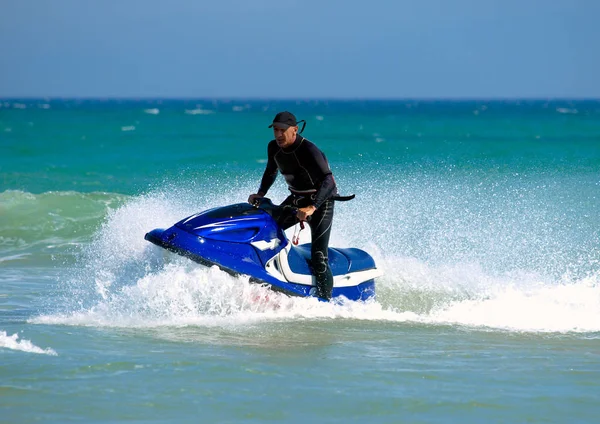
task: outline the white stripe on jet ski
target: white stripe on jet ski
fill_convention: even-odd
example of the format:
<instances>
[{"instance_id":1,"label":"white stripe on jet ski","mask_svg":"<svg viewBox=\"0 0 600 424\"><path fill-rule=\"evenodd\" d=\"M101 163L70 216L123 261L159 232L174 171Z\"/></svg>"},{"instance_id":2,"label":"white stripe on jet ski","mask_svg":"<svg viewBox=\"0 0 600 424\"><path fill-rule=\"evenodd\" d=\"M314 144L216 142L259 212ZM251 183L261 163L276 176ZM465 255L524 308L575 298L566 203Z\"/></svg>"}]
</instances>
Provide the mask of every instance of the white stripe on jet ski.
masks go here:
<instances>
[{"instance_id":1,"label":"white stripe on jet ski","mask_svg":"<svg viewBox=\"0 0 600 424\"><path fill-rule=\"evenodd\" d=\"M292 271L288 262L288 253L292 246L288 244L284 249L267 263L266 268L269 273L278 279L308 286L316 286L314 275L299 274ZM334 276L334 287L349 287L356 286L366 281L382 276L383 272L376 268L367 270L351 272L343 275ZM277 271L273 265L273 261L277 261L281 273Z\"/></svg>"},{"instance_id":2,"label":"white stripe on jet ski","mask_svg":"<svg viewBox=\"0 0 600 424\"><path fill-rule=\"evenodd\" d=\"M193 215L186 219L183 223L184 224L200 215L200 213L196 213L198 214Z\"/></svg>"},{"instance_id":3,"label":"white stripe on jet ski","mask_svg":"<svg viewBox=\"0 0 600 424\"><path fill-rule=\"evenodd\" d=\"M280 242L279 238L274 238L267 242L266 240L262 240L254 242L251 242L251 244L262 251L267 250L267 249L272 250L279 246Z\"/></svg>"},{"instance_id":4,"label":"white stripe on jet ski","mask_svg":"<svg viewBox=\"0 0 600 424\"><path fill-rule=\"evenodd\" d=\"M194 230L210 228L219 227L229 227L237 225L237 223L241 221L256 220L256 218L239 218L232 222L225 221L217 222L200 226L199 227L195 227Z\"/></svg>"}]
</instances>

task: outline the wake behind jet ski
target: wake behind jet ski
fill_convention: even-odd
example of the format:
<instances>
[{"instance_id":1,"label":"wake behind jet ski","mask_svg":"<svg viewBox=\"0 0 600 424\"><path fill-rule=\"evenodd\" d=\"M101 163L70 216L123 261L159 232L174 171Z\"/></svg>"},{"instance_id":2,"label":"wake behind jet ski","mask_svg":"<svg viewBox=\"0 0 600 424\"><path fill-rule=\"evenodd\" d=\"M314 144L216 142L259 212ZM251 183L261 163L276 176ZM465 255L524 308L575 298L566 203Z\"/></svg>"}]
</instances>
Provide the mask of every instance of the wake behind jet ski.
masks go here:
<instances>
[{"instance_id":1,"label":"wake behind jet ski","mask_svg":"<svg viewBox=\"0 0 600 424\"><path fill-rule=\"evenodd\" d=\"M289 212L274 204L267 198L261 198L258 206L242 203L211 209L186 218L167 229L154 229L145 235L145 239L168 250L189 258L205 266L215 265L232 275L248 275L251 282L269 285L271 289L291 295L304 297L313 296L316 290L315 283L310 267L310 244L295 246L289 241L284 231L277 225L276 220L279 214ZM343 296L350 300L366 300L375 297L375 284L374 279L383 273L377 269L372 257L364 251L354 248L328 248L329 262L334 278L332 297Z\"/></svg>"}]
</instances>

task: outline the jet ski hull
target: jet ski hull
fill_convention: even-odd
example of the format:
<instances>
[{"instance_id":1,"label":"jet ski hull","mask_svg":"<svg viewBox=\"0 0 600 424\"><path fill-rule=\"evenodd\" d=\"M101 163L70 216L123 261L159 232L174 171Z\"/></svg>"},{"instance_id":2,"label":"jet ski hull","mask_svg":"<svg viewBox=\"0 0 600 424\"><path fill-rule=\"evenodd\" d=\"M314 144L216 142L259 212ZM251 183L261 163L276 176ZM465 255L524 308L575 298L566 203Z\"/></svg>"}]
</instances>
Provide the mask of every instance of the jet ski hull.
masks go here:
<instances>
[{"instance_id":1,"label":"jet ski hull","mask_svg":"<svg viewBox=\"0 0 600 424\"><path fill-rule=\"evenodd\" d=\"M271 289L288 295L306 297L314 295L315 289L315 282L310 270L310 245L292 246L287 239L283 231L277 227L270 213L257 214L249 205L239 204L228 207L215 209L189 217L166 229L155 229L145 235L146 240L165 249L190 259L204 266L216 266L233 276L246 275L250 277L250 282L268 285ZM339 249L329 248L329 260L334 278L332 297L343 296L351 300L367 300L375 297L375 278L381 275L373 260L367 253L357 249Z\"/></svg>"}]
</instances>

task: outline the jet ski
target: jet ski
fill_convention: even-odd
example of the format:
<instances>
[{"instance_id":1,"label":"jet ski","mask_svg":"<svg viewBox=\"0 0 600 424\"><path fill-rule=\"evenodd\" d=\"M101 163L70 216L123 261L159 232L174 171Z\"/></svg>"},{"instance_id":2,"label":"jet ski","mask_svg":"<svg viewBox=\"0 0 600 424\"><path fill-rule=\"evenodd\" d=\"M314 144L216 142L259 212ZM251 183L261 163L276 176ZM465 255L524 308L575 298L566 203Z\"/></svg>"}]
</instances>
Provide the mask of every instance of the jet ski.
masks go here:
<instances>
[{"instance_id":1,"label":"jet ski","mask_svg":"<svg viewBox=\"0 0 600 424\"><path fill-rule=\"evenodd\" d=\"M145 234L145 239L158 246L186 257L205 266L216 266L232 275L248 275L251 282L268 285L271 289L288 295L305 297L314 296L316 291L316 284L310 268L310 244L295 245L289 241L285 233L277 224L276 220L280 213L291 213L275 205L268 198L263 198L255 205L241 203L212 209L187 217L166 229L155 229ZM334 277L332 299L341 296L354 301L364 301L375 297L375 278L383 275L369 254L357 248L328 248L329 263Z\"/></svg>"}]
</instances>

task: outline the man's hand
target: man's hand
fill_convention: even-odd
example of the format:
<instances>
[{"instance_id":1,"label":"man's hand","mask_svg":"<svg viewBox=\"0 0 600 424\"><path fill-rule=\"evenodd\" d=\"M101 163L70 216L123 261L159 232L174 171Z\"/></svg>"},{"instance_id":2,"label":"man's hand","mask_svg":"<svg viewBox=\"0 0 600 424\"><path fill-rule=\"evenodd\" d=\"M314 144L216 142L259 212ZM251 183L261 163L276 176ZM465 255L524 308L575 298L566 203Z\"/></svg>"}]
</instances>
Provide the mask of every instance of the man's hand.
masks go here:
<instances>
[{"instance_id":1,"label":"man's hand","mask_svg":"<svg viewBox=\"0 0 600 424\"><path fill-rule=\"evenodd\" d=\"M251 194L248 199L248 203L255 205L258 201L260 199L264 197L264 194L262 193L258 193L254 194Z\"/></svg>"},{"instance_id":2,"label":"man's hand","mask_svg":"<svg viewBox=\"0 0 600 424\"><path fill-rule=\"evenodd\" d=\"M310 205L310 206L302 208L299 208L296 216L299 221L306 221L308 217L312 215L316 210L317 209L314 205Z\"/></svg>"}]
</instances>

